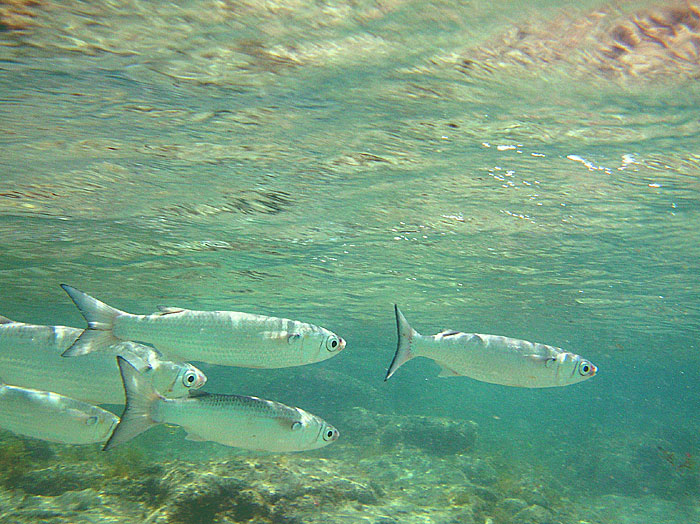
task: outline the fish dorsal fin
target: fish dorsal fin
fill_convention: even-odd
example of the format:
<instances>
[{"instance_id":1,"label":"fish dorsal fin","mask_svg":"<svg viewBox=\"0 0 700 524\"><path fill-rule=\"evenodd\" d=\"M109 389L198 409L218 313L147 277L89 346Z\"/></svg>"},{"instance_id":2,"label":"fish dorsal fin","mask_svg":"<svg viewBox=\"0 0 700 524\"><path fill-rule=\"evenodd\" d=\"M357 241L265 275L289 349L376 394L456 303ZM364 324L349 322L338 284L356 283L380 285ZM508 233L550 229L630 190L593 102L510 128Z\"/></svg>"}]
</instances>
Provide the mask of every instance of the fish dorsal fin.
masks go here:
<instances>
[{"instance_id":1,"label":"fish dorsal fin","mask_svg":"<svg viewBox=\"0 0 700 524\"><path fill-rule=\"evenodd\" d=\"M170 314L181 313L185 311L187 311L183 308L177 307L163 306L159 306L157 307L158 311L157 315L158 314L162 316Z\"/></svg>"},{"instance_id":2,"label":"fish dorsal fin","mask_svg":"<svg viewBox=\"0 0 700 524\"><path fill-rule=\"evenodd\" d=\"M440 363L441 371L438 375L438 377L450 377L461 376L461 375L452 369Z\"/></svg>"},{"instance_id":3,"label":"fish dorsal fin","mask_svg":"<svg viewBox=\"0 0 700 524\"><path fill-rule=\"evenodd\" d=\"M203 442L207 441L207 440L196 434L189 431L188 431L186 436L185 439L191 441L199 442Z\"/></svg>"},{"instance_id":4,"label":"fish dorsal fin","mask_svg":"<svg viewBox=\"0 0 700 524\"><path fill-rule=\"evenodd\" d=\"M6 324L13 323L16 322L4 316L0 315L0 324Z\"/></svg>"}]
</instances>

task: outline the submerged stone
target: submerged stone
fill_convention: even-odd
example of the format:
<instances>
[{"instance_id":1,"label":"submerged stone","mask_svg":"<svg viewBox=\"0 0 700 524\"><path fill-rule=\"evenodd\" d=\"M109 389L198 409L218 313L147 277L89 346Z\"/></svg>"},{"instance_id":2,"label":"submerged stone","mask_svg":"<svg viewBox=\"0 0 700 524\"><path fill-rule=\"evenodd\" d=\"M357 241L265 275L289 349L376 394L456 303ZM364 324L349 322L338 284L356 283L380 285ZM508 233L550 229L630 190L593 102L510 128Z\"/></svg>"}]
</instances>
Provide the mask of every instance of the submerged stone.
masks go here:
<instances>
[{"instance_id":1,"label":"submerged stone","mask_svg":"<svg viewBox=\"0 0 700 524\"><path fill-rule=\"evenodd\" d=\"M45 468L27 471L13 481L13 487L31 495L52 496L59 496L66 492L79 491L89 487L102 484L101 474L92 468L79 464L59 464Z\"/></svg>"},{"instance_id":2,"label":"submerged stone","mask_svg":"<svg viewBox=\"0 0 700 524\"><path fill-rule=\"evenodd\" d=\"M528 506L527 502L521 499L517 498L506 498L499 502L497 506L498 509L508 515L514 515Z\"/></svg>"},{"instance_id":3,"label":"submerged stone","mask_svg":"<svg viewBox=\"0 0 700 524\"><path fill-rule=\"evenodd\" d=\"M466 453L472 450L476 441L477 427L475 422L420 416L403 416L398 418L395 424L385 427L382 439L385 443L402 442L409 445L417 447L427 452L441 455Z\"/></svg>"},{"instance_id":4,"label":"submerged stone","mask_svg":"<svg viewBox=\"0 0 700 524\"><path fill-rule=\"evenodd\" d=\"M555 522L552 511L538 505L531 505L518 512L512 519L512 524L554 524Z\"/></svg>"},{"instance_id":5,"label":"submerged stone","mask_svg":"<svg viewBox=\"0 0 700 524\"><path fill-rule=\"evenodd\" d=\"M418 448L428 454L441 455L463 454L473 450L477 437L478 425L472 421L413 415L393 415L372 412L356 407L342 414L339 423L341 433L350 445L368 447L377 446L383 451L402 445Z\"/></svg>"}]
</instances>

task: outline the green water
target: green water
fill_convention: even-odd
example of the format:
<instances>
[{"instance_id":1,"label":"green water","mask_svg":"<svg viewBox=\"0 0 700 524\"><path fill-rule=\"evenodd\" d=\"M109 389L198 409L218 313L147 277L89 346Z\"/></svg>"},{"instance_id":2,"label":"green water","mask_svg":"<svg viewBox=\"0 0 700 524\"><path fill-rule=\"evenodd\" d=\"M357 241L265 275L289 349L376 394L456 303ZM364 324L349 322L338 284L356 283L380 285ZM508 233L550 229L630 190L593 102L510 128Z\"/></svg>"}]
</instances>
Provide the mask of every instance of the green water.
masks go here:
<instances>
[{"instance_id":1,"label":"green water","mask_svg":"<svg viewBox=\"0 0 700 524\"><path fill-rule=\"evenodd\" d=\"M590 500L591 513L570 514L571 522L639 523L700 521L698 466L677 469L682 457L700 454L698 406L700 315L700 99L698 56L687 58L685 34L697 34L691 8L665 43L641 43L619 60L605 57L615 25L662 10L663 3L539 2L361 2L228 2L201 0L164 5L134 0L101 4L70 1L28 6L27 13L0 21L0 314L26 322L84 327L84 321L58 284L69 283L127 312L150 313L159 305L242 311L299 319L330 328L348 341L346 351L322 364L285 370L246 370L203 365L210 391L258 395L301 407L338 425L342 439L316 456L353 463L345 414L358 405L370 413L437 416L479 423L477 454L515 475L538 470L571 500ZM562 347L591 359L600 369L596 378L567 388L524 390L479 383L468 378L438 379L435 364L417 358L382 383L396 344L394 302L419 332L430 335L444 328L505 335ZM228 456L224 447L183 441L182 434L158 429L131 444L164 460Z\"/></svg>"}]
</instances>

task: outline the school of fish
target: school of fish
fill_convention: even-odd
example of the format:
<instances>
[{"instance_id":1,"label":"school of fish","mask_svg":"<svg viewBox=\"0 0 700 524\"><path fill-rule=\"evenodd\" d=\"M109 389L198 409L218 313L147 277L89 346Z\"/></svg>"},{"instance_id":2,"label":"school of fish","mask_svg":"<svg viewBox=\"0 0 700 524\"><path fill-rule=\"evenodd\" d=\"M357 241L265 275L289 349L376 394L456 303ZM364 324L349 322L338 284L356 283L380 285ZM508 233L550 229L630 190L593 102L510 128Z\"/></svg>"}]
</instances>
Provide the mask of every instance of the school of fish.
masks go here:
<instances>
[{"instance_id":1,"label":"school of fish","mask_svg":"<svg viewBox=\"0 0 700 524\"><path fill-rule=\"evenodd\" d=\"M326 421L299 408L251 396L215 394L202 391L208 377L189 360L216 365L258 368L282 368L319 362L337 355L347 346L344 339L325 328L300 321L232 311L199 311L163 306L156 313L145 315L126 313L65 284L63 288L87 321L87 329L27 324L0 316L0 428L34 438L68 444L102 443L105 451L132 439L153 426L163 424L183 427L189 440L206 441L257 451L290 452L321 448L337 440L340 432ZM580 356L552 346L495 335L443 331L433 336L423 336L411 327L395 305L398 344L384 381L389 379L403 363L419 355L433 360L443 368L439 376L465 376L488 383L527 388L566 386L594 377L598 367ZM100 406L124 405L121 417Z\"/></svg>"}]
</instances>

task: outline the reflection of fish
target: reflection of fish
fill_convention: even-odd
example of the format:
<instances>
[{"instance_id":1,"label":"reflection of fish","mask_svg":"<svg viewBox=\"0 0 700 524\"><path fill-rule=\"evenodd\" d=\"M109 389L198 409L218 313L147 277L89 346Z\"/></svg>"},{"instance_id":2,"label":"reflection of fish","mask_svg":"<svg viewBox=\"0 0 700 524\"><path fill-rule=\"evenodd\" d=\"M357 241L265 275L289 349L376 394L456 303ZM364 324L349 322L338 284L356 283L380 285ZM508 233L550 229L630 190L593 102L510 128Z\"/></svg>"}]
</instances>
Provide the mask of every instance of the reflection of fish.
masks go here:
<instances>
[{"instance_id":1,"label":"reflection of fish","mask_svg":"<svg viewBox=\"0 0 700 524\"><path fill-rule=\"evenodd\" d=\"M597 370L596 366L579 356L551 346L501 336L445 331L432 336L424 336L412 329L399 309L395 306L398 336L397 350L386 376L385 381L404 363L414 357L421 356L433 359L443 368L439 376L467 376L481 381L511 386L535 388L543 387L564 386L585 380L594 376Z\"/></svg>"},{"instance_id":2,"label":"reflection of fish","mask_svg":"<svg viewBox=\"0 0 700 524\"><path fill-rule=\"evenodd\" d=\"M228 311L198 311L175 308L161 308L161 312L149 315L133 315L113 308L67 285L62 288L68 293L88 322L88 327L74 344L64 352L62 356L75 356L105 349L123 340L132 340L152 344L168 356L223 365L259 368L279 368L307 364L324 360L333 356L345 347L345 341L333 333L321 327L286 319Z\"/></svg>"},{"instance_id":3,"label":"reflection of fish","mask_svg":"<svg viewBox=\"0 0 700 524\"><path fill-rule=\"evenodd\" d=\"M115 357L121 355L128 359L161 394L168 397L181 397L205 384L206 378L202 372L190 364L177 363L162 359L155 349L131 342L123 342L106 352L97 353L74 359L61 358L61 353L74 343L83 330L70 327L34 325L16 322L0 316L0 377L13 385L51 391L77 399L97 404L124 404L125 400L123 387Z\"/></svg>"},{"instance_id":4,"label":"reflection of fish","mask_svg":"<svg viewBox=\"0 0 700 524\"><path fill-rule=\"evenodd\" d=\"M114 414L93 405L51 392L12 386L0 383L0 427L16 433L44 440L69 444L85 444L103 442L108 438L118 419Z\"/></svg>"},{"instance_id":5,"label":"reflection of fish","mask_svg":"<svg viewBox=\"0 0 700 524\"><path fill-rule=\"evenodd\" d=\"M119 424L105 446L108 449L129 440L154 425L162 423L181 426L187 431L189 440L214 441L225 445L264 451L300 451L324 447L338 438L338 431L321 419L298 408L289 407L279 403L254 397L200 393L185 399L166 399L158 394L141 376L136 369L121 357L117 357L127 397L127 404Z\"/></svg>"}]
</instances>

